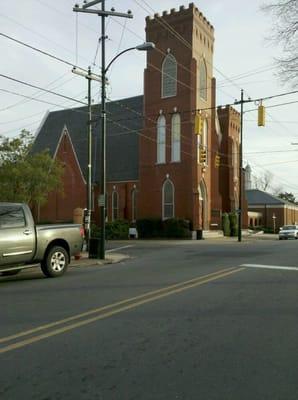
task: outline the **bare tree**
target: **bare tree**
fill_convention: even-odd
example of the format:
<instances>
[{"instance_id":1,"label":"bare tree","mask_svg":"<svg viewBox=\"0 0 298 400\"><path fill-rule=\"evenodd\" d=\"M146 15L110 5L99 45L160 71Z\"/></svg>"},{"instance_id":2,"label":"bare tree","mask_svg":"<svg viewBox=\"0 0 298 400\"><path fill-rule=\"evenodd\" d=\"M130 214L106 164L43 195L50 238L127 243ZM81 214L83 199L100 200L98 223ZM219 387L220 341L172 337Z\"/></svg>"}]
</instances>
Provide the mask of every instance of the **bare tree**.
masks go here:
<instances>
[{"instance_id":1,"label":"bare tree","mask_svg":"<svg viewBox=\"0 0 298 400\"><path fill-rule=\"evenodd\" d=\"M298 86L298 39L297 35L298 23L298 0L281 0L270 3L265 3L262 7L262 11L269 12L273 15L274 21L273 33L270 40L279 45L281 45L283 52L283 56L276 58L280 78L282 82L290 82L291 86L295 87Z\"/></svg>"},{"instance_id":2,"label":"bare tree","mask_svg":"<svg viewBox=\"0 0 298 400\"><path fill-rule=\"evenodd\" d=\"M273 180L273 175L270 171L266 171L260 176L253 176L254 183L253 181L253 183L255 188L264 191L269 191L270 188Z\"/></svg>"}]
</instances>

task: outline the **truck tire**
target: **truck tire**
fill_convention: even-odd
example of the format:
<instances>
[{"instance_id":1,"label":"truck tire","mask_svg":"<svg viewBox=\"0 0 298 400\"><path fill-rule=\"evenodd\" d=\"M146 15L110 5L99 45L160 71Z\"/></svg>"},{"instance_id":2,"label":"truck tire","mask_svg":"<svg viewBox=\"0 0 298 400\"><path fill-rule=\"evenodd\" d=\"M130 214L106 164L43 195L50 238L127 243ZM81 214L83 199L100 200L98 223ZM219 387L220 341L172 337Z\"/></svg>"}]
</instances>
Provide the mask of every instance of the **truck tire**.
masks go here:
<instances>
[{"instance_id":1,"label":"truck tire","mask_svg":"<svg viewBox=\"0 0 298 400\"><path fill-rule=\"evenodd\" d=\"M50 248L41 264L41 268L43 273L48 277L57 277L62 275L66 272L69 262L69 257L67 251L62 247L58 246L54 246Z\"/></svg>"}]
</instances>

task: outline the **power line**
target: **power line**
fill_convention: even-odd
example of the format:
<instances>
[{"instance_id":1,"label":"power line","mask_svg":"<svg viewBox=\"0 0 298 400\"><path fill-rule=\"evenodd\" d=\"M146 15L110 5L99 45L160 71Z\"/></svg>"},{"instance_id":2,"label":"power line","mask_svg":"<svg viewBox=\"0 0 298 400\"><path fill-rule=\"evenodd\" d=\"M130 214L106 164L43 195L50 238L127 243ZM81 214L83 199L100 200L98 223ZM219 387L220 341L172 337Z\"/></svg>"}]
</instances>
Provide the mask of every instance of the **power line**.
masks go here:
<instances>
[{"instance_id":1,"label":"power line","mask_svg":"<svg viewBox=\"0 0 298 400\"><path fill-rule=\"evenodd\" d=\"M9 110L16 107L20 105L27 104L25 103L32 101L28 99L26 100L18 101L18 102L5 107L1 109L0 110L0 111L4 111ZM75 76L73 76L73 77L62 83L58 85L51 89L56 89L63 86L68 83L74 79L75 79ZM47 85L46 88L50 87L52 85L56 82L61 79L65 76L69 74L67 73L61 76ZM36 98L40 97L42 95L42 91L39 90L31 95L33 98L33 96L37 96Z\"/></svg>"},{"instance_id":2,"label":"power line","mask_svg":"<svg viewBox=\"0 0 298 400\"><path fill-rule=\"evenodd\" d=\"M266 108L273 108L282 106L287 105L298 103L298 101L293 101L291 102L282 103L278 104L269 106L266 106ZM245 113L259 110L257 109L253 109L245 111ZM276 121L274 122L278 122L280 121ZM273 98L272 96L271 98Z\"/></svg>"},{"instance_id":3,"label":"power line","mask_svg":"<svg viewBox=\"0 0 298 400\"><path fill-rule=\"evenodd\" d=\"M43 88L26 82L9 76L2 74L0 74L0 77L16 82L29 87L34 88L47 93L60 97L85 105L87 105L87 103L83 102L65 95L60 94L56 92L49 90ZM0 111L4 111L2 110L0 110Z\"/></svg>"},{"instance_id":4,"label":"power line","mask_svg":"<svg viewBox=\"0 0 298 400\"><path fill-rule=\"evenodd\" d=\"M4 37L30 49L38 52L51 58L55 60L63 63L69 66L74 67L74 66L86 72L86 73L89 72L85 69L76 65L75 64L70 62L47 52L38 48L21 41L1 32L0 31L0 36Z\"/></svg>"}]
</instances>

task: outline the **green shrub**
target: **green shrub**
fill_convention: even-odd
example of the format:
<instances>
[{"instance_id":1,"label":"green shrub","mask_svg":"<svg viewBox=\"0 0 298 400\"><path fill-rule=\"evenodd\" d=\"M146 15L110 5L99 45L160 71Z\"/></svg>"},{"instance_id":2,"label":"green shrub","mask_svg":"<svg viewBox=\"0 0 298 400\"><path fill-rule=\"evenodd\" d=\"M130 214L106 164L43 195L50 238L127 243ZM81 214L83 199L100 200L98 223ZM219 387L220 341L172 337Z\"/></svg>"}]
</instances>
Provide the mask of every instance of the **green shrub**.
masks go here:
<instances>
[{"instance_id":1,"label":"green shrub","mask_svg":"<svg viewBox=\"0 0 298 400\"><path fill-rule=\"evenodd\" d=\"M224 235L225 236L230 236L230 221L228 213L223 213L222 216L222 227Z\"/></svg>"},{"instance_id":2,"label":"green shrub","mask_svg":"<svg viewBox=\"0 0 298 400\"><path fill-rule=\"evenodd\" d=\"M152 238L163 237L162 220L158 218L148 218L144 219L141 219L137 220L136 224L139 237L140 238Z\"/></svg>"},{"instance_id":3,"label":"green shrub","mask_svg":"<svg viewBox=\"0 0 298 400\"><path fill-rule=\"evenodd\" d=\"M106 238L107 240L118 239L118 240L122 239L126 239L128 238L129 230L129 225L127 221L121 220L117 220L110 222L106 223Z\"/></svg>"},{"instance_id":4,"label":"green shrub","mask_svg":"<svg viewBox=\"0 0 298 400\"><path fill-rule=\"evenodd\" d=\"M229 212L230 229L230 236L234 237L238 235L238 214L234 212L231 212L230 214Z\"/></svg>"},{"instance_id":5,"label":"green shrub","mask_svg":"<svg viewBox=\"0 0 298 400\"><path fill-rule=\"evenodd\" d=\"M168 238L191 238L190 225L189 221L178 219L172 218L174 219L168 219L163 222L163 226L164 236Z\"/></svg>"},{"instance_id":6,"label":"green shrub","mask_svg":"<svg viewBox=\"0 0 298 400\"><path fill-rule=\"evenodd\" d=\"M119 240L128 238L129 226L128 222L123 220L114 220L116 221L108 222L105 225L105 234L106 240L115 240L119 239ZM92 223L91 228L91 237L94 238L100 238L101 234L101 227L98 226Z\"/></svg>"},{"instance_id":7,"label":"green shrub","mask_svg":"<svg viewBox=\"0 0 298 400\"><path fill-rule=\"evenodd\" d=\"M267 227L261 226L263 227L258 227L259 232L261 229L264 233L268 233L273 234L274 232L273 233L273 228L269 227ZM278 233L278 229L277 230L276 228L275 233Z\"/></svg>"},{"instance_id":8,"label":"green shrub","mask_svg":"<svg viewBox=\"0 0 298 400\"><path fill-rule=\"evenodd\" d=\"M93 238L100 238L101 236L101 228L95 224L91 224L91 233L90 237Z\"/></svg>"},{"instance_id":9,"label":"green shrub","mask_svg":"<svg viewBox=\"0 0 298 400\"><path fill-rule=\"evenodd\" d=\"M191 236L190 226L190 222L185 220L172 218L164 221L158 218L150 218L144 219L137 220L137 226L138 234L140 238L190 238Z\"/></svg>"}]
</instances>

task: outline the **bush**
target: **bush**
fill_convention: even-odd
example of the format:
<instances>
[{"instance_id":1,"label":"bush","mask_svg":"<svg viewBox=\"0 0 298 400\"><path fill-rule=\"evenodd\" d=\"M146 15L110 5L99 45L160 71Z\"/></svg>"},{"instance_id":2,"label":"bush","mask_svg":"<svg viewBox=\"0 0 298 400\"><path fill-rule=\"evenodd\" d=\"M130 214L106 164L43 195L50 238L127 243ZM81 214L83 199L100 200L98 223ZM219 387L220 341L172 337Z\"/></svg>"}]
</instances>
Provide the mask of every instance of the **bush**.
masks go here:
<instances>
[{"instance_id":1,"label":"bush","mask_svg":"<svg viewBox=\"0 0 298 400\"><path fill-rule=\"evenodd\" d=\"M91 233L90 237L93 238L100 238L101 236L101 228L95 224L91 224Z\"/></svg>"},{"instance_id":2,"label":"bush","mask_svg":"<svg viewBox=\"0 0 298 400\"><path fill-rule=\"evenodd\" d=\"M229 214L230 228L230 236L234 237L238 235L238 214L234 212L232 212Z\"/></svg>"},{"instance_id":3,"label":"bush","mask_svg":"<svg viewBox=\"0 0 298 400\"><path fill-rule=\"evenodd\" d=\"M139 237L140 238L154 238L161 237L163 236L162 221L161 219L157 218L146 218L148 219L143 219L137 220L136 224Z\"/></svg>"},{"instance_id":4,"label":"bush","mask_svg":"<svg viewBox=\"0 0 298 400\"><path fill-rule=\"evenodd\" d=\"M137 226L138 234L140 238L190 238L191 236L190 226L190 222L185 220L177 219L174 218L163 221L158 218L143 219L137 220Z\"/></svg>"},{"instance_id":5,"label":"bush","mask_svg":"<svg viewBox=\"0 0 298 400\"><path fill-rule=\"evenodd\" d=\"M107 222L105 225L105 235L107 240L126 239L128 238L129 226L128 222L123 220L116 220L111 222ZM92 223L91 228L91 237L94 238L100 238L101 236L101 228L98 226Z\"/></svg>"},{"instance_id":6,"label":"bush","mask_svg":"<svg viewBox=\"0 0 298 400\"><path fill-rule=\"evenodd\" d=\"M123 239L127 239L129 234L129 225L127 221L121 220L117 220L110 222L106 223L106 239L110 240L115 239L113 240L119 239L117 240Z\"/></svg>"},{"instance_id":7,"label":"bush","mask_svg":"<svg viewBox=\"0 0 298 400\"><path fill-rule=\"evenodd\" d=\"M178 219L168 219L163 222L163 226L164 236L168 238L191 238L190 225L189 221Z\"/></svg>"},{"instance_id":8,"label":"bush","mask_svg":"<svg viewBox=\"0 0 298 400\"><path fill-rule=\"evenodd\" d=\"M227 213L223 213L222 216L222 227L224 235L225 236L230 236L230 223L229 214Z\"/></svg>"}]
</instances>

